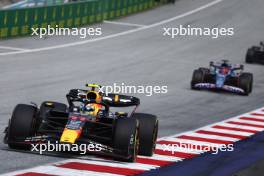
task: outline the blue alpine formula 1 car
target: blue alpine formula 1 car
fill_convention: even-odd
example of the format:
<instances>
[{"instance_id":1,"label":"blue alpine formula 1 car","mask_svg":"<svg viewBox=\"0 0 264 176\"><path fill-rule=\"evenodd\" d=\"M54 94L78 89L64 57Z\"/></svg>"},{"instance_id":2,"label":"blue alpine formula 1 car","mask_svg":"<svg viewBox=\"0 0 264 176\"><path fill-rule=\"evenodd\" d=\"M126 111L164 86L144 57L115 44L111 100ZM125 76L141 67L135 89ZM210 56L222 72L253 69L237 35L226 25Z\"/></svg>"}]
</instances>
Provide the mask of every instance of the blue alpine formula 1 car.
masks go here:
<instances>
[{"instance_id":1,"label":"blue alpine formula 1 car","mask_svg":"<svg viewBox=\"0 0 264 176\"><path fill-rule=\"evenodd\" d=\"M239 64L230 64L228 60L224 60L219 63L210 62L210 64L209 68L199 68L195 70L194 70L191 83L191 88L197 90L203 89L224 90L230 92L237 93L243 95L247 95L252 92L253 79L253 75L254 74L250 73L243 72L244 68L244 66Z\"/></svg>"}]
</instances>

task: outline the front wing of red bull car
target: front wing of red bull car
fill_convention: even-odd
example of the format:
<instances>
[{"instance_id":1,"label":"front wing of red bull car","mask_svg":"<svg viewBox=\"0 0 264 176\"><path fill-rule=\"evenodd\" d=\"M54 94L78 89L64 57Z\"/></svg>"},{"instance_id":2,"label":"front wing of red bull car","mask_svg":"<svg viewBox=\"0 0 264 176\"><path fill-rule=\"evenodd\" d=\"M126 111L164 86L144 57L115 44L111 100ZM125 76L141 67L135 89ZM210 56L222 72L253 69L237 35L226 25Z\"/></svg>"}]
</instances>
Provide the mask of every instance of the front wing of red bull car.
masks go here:
<instances>
[{"instance_id":1,"label":"front wing of red bull car","mask_svg":"<svg viewBox=\"0 0 264 176\"><path fill-rule=\"evenodd\" d=\"M57 152L68 152L76 154L95 154L109 156L119 160L133 162L138 155L152 156L155 148L158 130L158 118L154 115L134 112L141 102L137 97L115 94L108 94L107 96L95 90L98 86L93 85L91 89L87 90L77 89L73 89L66 95L69 105L51 101L44 101L39 108L38 105L18 104L15 108L5 132L4 142L12 149L27 150L36 152L50 152L51 148ZM111 112L110 107L134 107L130 114L123 112ZM44 149L49 151L42 151Z\"/></svg>"}]
</instances>

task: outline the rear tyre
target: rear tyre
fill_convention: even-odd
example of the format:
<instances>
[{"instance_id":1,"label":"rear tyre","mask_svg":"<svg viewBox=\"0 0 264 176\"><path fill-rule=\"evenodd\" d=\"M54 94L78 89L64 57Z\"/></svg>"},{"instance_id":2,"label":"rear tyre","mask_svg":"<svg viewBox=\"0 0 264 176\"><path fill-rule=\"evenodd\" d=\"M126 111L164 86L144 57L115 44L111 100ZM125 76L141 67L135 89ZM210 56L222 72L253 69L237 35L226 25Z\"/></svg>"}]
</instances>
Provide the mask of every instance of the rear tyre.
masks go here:
<instances>
[{"instance_id":1,"label":"rear tyre","mask_svg":"<svg viewBox=\"0 0 264 176\"><path fill-rule=\"evenodd\" d=\"M135 118L139 120L139 155L150 156L152 156L154 152L156 146L156 142L158 133L158 120L156 116L149 114L139 113L135 113L133 116L133 118Z\"/></svg>"},{"instance_id":2,"label":"rear tyre","mask_svg":"<svg viewBox=\"0 0 264 176\"><path fill-rule=\"evenodd\" d=\"M201 67L197 70L201 70L204 74L209 74L210 73L210 69L202 67Z\"/></svg>"},{"instance_id":3,"label":"rear tyre","mask_svg":"<svg viewBox=\"0 0 264 176\"><path fill-rule=\"evenodd\" d=\"M239 78L239 87L244 90L245 94L244 92L244 95L247 95L252 92L253 82L253 75L250 73L242 73Z\"/></svg>"},{"instance_id":4,"label":"rear tyre","mask_svg":"<svg viewBox=\"0 0 264 176\"><path fill-rule=\"evenodd\" d=\"M194 70L191 83L191 89L197 90L200 89L194 86L199 83L203 83L205 75L204 71L203 71L199 69L200 70Z\"/></svg>"},{"instance_id":5,"label":"rear tyre","mask_svg":"<svg viewBox=\"0 0 264 176\"><path fill-rule=\"evenodd\" d=\"M253 80L254 82L253 74L249 73L248 72L248 76L250 81L250 94L252 92L253 88Z\"/></svg>"},{"instance_id":6,"label":"rear tyre","mask_svg":"<svg viewBox=\"0 0 264 176\"><path fill-rule=\"evenodd\" d=\"M254 61L254 53L255 53L253 49L248 49L246 56L246 63L253 63Z\"/></svg>"},{"instance_id":7,"label":"rear tyre","mask_svg":"<svg viewBox=\"0 0 264 176\"><path fill-rule=\"evenodd\" d=\"M115 149L119 150L120 151L116 153L119 154L125 155L126 159L121 159L130 162L134 162L136 158L138 153L139 141L139 122L137 119L133 118L125 118L123 119L119 119L116 121L114 135L114 144L113 144Z\"/></svg>"},{"instance_id":8,"label":"rear tyre","mask_svg":"<svg viewBox=\"0 0 264 176\"><path fill-rule=\"evenodd\" d=\"M8 131L8 138L7 142L10 148L17 149L28 150L32 147L30 146L32 145L23 143L20 141L35 134L36 130L35 125L36 122L37 108L34 106L23 104L18 104L15 108L12 115L9 126Z\"/></svg>"}]
</instances>

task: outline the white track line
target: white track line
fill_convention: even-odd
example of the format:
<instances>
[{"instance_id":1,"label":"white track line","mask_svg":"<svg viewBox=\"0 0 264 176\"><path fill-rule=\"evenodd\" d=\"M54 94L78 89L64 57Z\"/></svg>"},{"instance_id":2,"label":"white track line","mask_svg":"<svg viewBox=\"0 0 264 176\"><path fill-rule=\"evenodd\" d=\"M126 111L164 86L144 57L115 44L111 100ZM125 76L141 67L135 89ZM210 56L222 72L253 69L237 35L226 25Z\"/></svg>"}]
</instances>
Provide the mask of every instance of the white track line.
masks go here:
<instances>
[{"instance_id":1,"label":"white track line","mask_svg":"<svg viewBox=\"0 0 264 176\"><path fill-rule=\"evenodd\" d=\"M168 137L165 139L163 139L169 142L177 142L181 144L189 144L195 146L195 145L200 146L217 146L217 144L209 142L199 141L192 140L188 139L184 139L172 137Z\"/></svg>"},{"instance_id":2,"label":"white track line","mask_svg":"<svg viewBox=\"0 0 264 176\"><path fill-rule=\"evenodd\" d=\"M130 23L121 22L109 21L105 20L104 23L111 24L119 25L126 26L139 27L143 27L147 25L145 25Z\"/></svg>"},{"instance_id":3,"label":"white track line","mask_svg":"<svg viewBox=\"0 0 264 176\"><path fill-rule=\"evenodd\" d=\"M243 136L250 136L254 134L256 133L253 133L245 132L230 130L220 129L216 128L209 127L202 129L204 130L212 132L216 132L226 134L240 135Z\"/></svg>"},{"instance_id":4,"label":"white track line","mask_svg":"<svg viewBox=\"0 0 264 176\"><path fill-rule=\"evenodd\" d=\"M258 131L259 132L264 130L264 128L254 127L241 125L233 124L223 122L218 124L216 125L218 125L226 127L237 128L247 130L251 130Z\"/></svg>"},{"instance_id":5,"label":"white track line","mask_svg":"<svg viewBox=\"0 0 264 176\"><path fill-rule=\"evenodd\" d=\"M102 160L100 161L88 160L70 159L71 160L66 160L66 162L63 161L63 162L56 164L56 166L60 166L59 165L68 163L72 162L76 162L86 164L91 164L99 166L108 166L118 168L136 169L143 170L148 170L157 168L157 166L148 164L141 164L134 162L136 163L122 162L114 162L111 160Z\"/></svg>"},{"instance_id":6,"label":"white track line","mask_svg":"<svg viewBox=\"0 0 264 176\"><path fill-rule=\"evenodd\" d=\"M187 133L184 135L192 137L197 137L207 139L212 139L224 141L235 142L241 139L236 138L226 137L214 135L206 134L202 134L194 132L190 132L192 133Z\"/></svg>"},{"instance_id":7,"label":"white track line","mask_svg":"<svg viewBox=\"0 0 264 176\"><path fill-rule=\"evenodd\" d=\"M258 113L264 115L264 110L262 109L256 111L253 113Z\"/></svg>"},{"instance_id":8,"label":"white track line","mask_svg":"<svg viewBox=\"0 0 264 176\"><path fill-rule=\"evenodd\" d=\"M59 45L47 47L38 48L25 51L8 52L4 53L0 53L0 56L3 56L17 54L30 53L44 51L62 48L69 47L91 43L104 40L122 36L140 31L148 29L177 20L188 16L199 12L215 5L225 0L216 0L209 3L199 7L195 9L177 16L158 22L150 25L134 29L118 33L102 37L76 42Z\"/></svg>"},{"instance_id":9,"label":"white track line","mask_svg":"<svg viewBox=\"0 0 264 176\"><path fill-rule=\"evenodd\" d=\"M240 119L243 118L247 118L256 120L260 122L264 122L264 120L263 116L259 116L249 115L244 115L240 117Z\"/></svg>"},{"instance_id":10,"label":"white track line","mask_svg":"<svg viewBox=\"0 0 264 176\"><path fill-rule=\"evenodd\" d=\"M175 162L182 161L184 158L177 157L164 155L155 154L154 153L152 157L144 156L138 156L138 158L144 158L156 160L167 161Z\"/></svg>"},{"instance_id":11,"label":"white track line","mask_svg":"<svg viewBox=\"0 0 264 176\"><path fill-rule=\"evenodd\" d=\"M258 116L250 115L251 114L242 116L242 118L249 118L261 120L262 120L263 122L264 118L263 116Z\"/></svg>"},{"instance_id":12,"label":"white track line","mask_svg":"<svg viewBox=\"0 0 264 176\"><path fill-rule=\"evenodd\" d=\"M246 123L252 125L259 125L264 126L264 122L260 122L254 121L243 119L236 119L234 120L230 120L233 122Z\"/></svg>"},{"instance_id":13,"label":"white track line","mask_svg":"<svg viewBox=\"0 0 264 176\"><path fill-rule=\"evenodd\" d=\"M13 4L8 5L3 7L2 9L6 9L15 7L19 5L21 5L27 3L27 0L26 0Z\"/></svg>"},{"instance_id":14,"label":"white track line","mask_svg":"<svg viewBox=\"0 0 264 176\"><path fill-rule=\"evenodd\" d=\"M26 49L14 47L4 46L0 46L0 49L15 50L22 51L29 51L29 49Z\"/></svg>"}]
</instances>

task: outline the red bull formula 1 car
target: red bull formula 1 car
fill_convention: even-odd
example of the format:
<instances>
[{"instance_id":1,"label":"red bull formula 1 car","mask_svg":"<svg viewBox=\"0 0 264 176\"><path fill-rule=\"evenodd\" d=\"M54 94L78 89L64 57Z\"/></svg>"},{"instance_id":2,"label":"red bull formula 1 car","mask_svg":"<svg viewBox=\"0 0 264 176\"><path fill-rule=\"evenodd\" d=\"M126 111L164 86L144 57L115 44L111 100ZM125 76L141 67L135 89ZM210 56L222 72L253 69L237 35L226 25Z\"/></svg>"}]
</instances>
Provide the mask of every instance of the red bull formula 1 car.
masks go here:
<instances>
[{"instance_id":1,"label":"red bull formula 1 car","mask_svg":"<svg viewBox=\"0 0 264 176\"><path fill-rule=\"evenodd\" d=\"M199 68L195 70L194 70L191 83L191 88L197 90L204 89L223 90L244 95L247 95L252 92L253 78L253 74L249 73L243 72L244 68L244 66L239 64L234 65L229 63L227 60L223 60L222 62L218 63L210 62L210 64L209 68Z\"/></svg>"},{"instance_id":2,"label":"red bull formula 1 car","mask_svg":"<svg viewBox=\"0 0 264 176\"><path fill-rule=\"evenodd\" d=\"M260 45L258 46L252 46L252 47L248 49L246 56L246 63L257 63L264 64L264 42L260 42Z\"/></svg>"},{"instance_id":3,"label":"red bull formula 1 car","mask_svg":"<svg viewBox=\"0 0 264 176\"><path fill-rule=\"evenodd\" d=\"M76 89L71 89L66 96L68 101L68 105L61 103L50 101L43 102L39 108L35 105L18 104L14 110L8 126L5 131L5 137L4 141L10 148L15 149L30 150L33 144L40 143L56 143L73 145L90 144L99 145L101 150L93 151L93 153L107 155L123 161L128 161L133 162L138 154L147 156L151 156L155 148L158 130L158 121L155 115L134 112L141 102L137 97L114 94L105 94L99 91L100 86L95 84L88 84L88 90ZM125 112L114 112L110 111L110 107L130 107L134 107L133 111L129 114Z\"/></svg>"}]
</instances>

